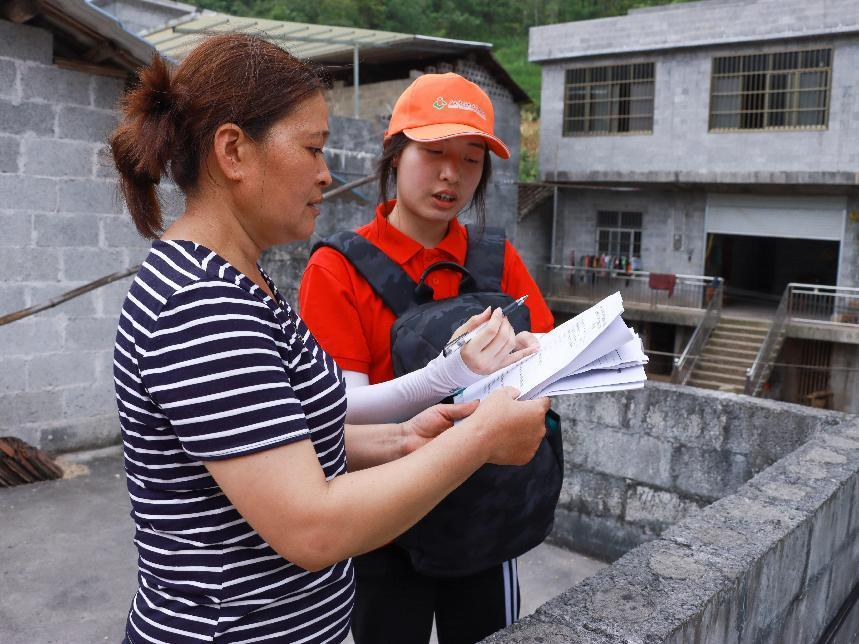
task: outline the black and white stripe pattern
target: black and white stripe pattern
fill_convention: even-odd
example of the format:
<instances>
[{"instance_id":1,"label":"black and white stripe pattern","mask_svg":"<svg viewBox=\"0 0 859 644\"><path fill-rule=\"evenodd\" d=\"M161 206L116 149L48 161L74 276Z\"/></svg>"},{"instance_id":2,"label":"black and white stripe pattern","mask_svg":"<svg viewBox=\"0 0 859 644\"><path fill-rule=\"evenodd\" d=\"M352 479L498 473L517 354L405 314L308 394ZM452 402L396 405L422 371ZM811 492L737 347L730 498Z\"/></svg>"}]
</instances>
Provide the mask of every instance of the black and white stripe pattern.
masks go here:
<instances>
[{"instance_id":1,"label":"black and white stripe pattern","mask_svg":"<svg viewBox=\"0 0 859 644\"><path fill-rule=\"evenodd\" d=\"M516 558L502 562L502 568L504 592L505 620L507 627L519 619L520 606L519 605L520 599L518 577L517 561Z\"/></svg>"},{"instance_id":2,"label":"black and white stripe pattern","mask_svg":"<svg viewBox=\"0 0 859 644\"><path fill-rule=\"evenodd\" d=\"M247 642L272 641L303 643L340 642L346 637L355 592L351 560L312 574L276 554L232 506L200 461L231 458L310 438L328 480L346 471L344 426L346 403L342 374L331 358L321 350L303 322L278 295L276 301L215 253L189 242L157 241L131 286L121 313L114 354L114 377L139 559L139 588L129 613L127 629L130 642Z\"/></svg>"}]
</instances>

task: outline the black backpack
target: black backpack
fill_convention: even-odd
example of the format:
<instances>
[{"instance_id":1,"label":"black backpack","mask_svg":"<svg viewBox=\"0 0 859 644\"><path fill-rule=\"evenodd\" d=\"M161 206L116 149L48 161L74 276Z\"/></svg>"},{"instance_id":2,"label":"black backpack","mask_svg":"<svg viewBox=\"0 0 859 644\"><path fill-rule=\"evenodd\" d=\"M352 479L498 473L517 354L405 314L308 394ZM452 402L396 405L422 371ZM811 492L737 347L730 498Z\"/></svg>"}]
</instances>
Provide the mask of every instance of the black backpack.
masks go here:
<instances>
[{"instance_id":1,"label":"black backpack","mask_svg":"<svg viewBox=\"0 0 859 644\"><path fill-rule=\"evenodd\" d=\"M532 461L524 466L484 465L413 527L396 539L396 543L408 550L415 569L421 573L442 577L466 576L521 555L542 542L551 531L563 477L563 450L558 416L551 410L547 415L547 433ZM322 246L334 248L348 259L397 318L391 330L391 352L395 377L421 368L438 355L453 333L465 320L491 306L502 307L514 300L501 289L506 234L502 228L487 228L480 233L469 228L465 267L453 262L438 262L427 267L417 284L392 260L364 237L349 231L339 232L315 245L313 251ZM432 288L426 283L430 273L443 267L463 273L459 296L434 301ZM515 331L530 330L530 314L525 306L516 309L508 318Z\"/></svg>"}]
</instances>

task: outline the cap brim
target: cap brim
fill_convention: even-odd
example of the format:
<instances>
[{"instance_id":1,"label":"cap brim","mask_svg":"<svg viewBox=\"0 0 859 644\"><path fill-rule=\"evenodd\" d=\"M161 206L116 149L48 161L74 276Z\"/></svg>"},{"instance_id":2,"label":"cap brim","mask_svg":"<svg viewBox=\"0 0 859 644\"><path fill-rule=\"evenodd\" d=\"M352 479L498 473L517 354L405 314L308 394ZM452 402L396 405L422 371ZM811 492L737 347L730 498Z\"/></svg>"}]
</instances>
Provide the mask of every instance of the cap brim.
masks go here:
<instances>
[{"instance_id":1,"label":"cap brim","mask_svg":"<svg viewBox=\"0 0 859 644\"><path fill-rule=\"evenodd\" d=\"M442 140L462 136L478 136L485 139L490 150L503 159L510 159L510 150L501 140L493 135L488 134L472 126L461 124L443 123L404 129L402 132L410 139L415 141L426 142Z\"/></svg>"}]
</instances>

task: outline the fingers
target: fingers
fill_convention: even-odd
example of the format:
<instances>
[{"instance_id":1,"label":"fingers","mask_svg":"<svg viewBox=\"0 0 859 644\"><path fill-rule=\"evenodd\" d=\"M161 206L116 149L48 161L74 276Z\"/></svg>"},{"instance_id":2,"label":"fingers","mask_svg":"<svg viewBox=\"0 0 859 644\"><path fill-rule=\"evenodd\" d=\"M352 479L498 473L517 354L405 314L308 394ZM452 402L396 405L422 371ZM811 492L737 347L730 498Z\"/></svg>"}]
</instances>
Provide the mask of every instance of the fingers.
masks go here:
<instances>
[{"instance_id":1,"label":"fingers","mask_svg":"<svg viewBox=\"0 0 859 644\"><path fill-rule=\"evenodd\" d=\"M533 333L526 331L516 334L516 350L519 351L529 348L533 348L535 350L539 349L540 345L538 338Z\"/></svg>"},{"instance_id":2,"label":"fingers","mask_svg":"<svg viewBox=\"0 0 859 644\"><path fill-rule=\"evenodd\" d=\"M458 420L465 418L472 414L478 407L479 401L475 400L467 403L443 404L438 405L437 407L440 413L447 419L451 421Z\"/></svg>"}]
</instances>

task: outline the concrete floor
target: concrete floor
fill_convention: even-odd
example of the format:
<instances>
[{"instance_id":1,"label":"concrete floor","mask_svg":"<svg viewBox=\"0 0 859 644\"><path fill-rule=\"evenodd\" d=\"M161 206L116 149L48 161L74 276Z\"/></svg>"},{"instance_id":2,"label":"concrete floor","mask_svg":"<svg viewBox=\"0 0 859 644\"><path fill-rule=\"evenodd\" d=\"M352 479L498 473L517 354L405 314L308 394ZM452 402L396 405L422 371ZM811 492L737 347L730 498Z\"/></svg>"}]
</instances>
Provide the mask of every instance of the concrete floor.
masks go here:
<instances>
[{"instance_id":1,"label":"concrete floor","mask_svg":"<svg viewBox=\"0 0 859 644\"><path fill-rule=\"evenodd\" d=\"M136 588L136 553L132 540L132 525L119 448L71 456L83 473L72 479L0 489L0 642L8 644L89 644L120 641L130 600ZM519 566L523 616L534 611L539 605L603 567L604 563L545 544L522 556Z\"/></svg>"}]
</instances>

